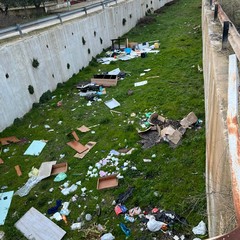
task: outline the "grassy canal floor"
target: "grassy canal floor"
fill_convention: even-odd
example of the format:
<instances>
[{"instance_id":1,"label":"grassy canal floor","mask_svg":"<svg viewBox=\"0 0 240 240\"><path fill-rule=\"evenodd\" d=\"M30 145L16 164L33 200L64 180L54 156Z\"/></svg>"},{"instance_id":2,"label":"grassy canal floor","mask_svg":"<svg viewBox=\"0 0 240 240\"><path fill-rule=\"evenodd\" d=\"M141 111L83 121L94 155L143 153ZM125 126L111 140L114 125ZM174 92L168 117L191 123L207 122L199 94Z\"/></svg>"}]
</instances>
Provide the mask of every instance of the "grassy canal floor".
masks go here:
<instances>
[{"instance_id":1,"label":"grassy canal floor","mask_svg":"<svg viewBox=\"0 0 240 240\"><path fill-rule=\"evenodd\" d=\"M2 147L0 158L4 159L4 164L0 164L0 172L1 176L0 187L7 186L3 191L16 191L26 183L32 167L39 168L42 162L50 161L67 162L69 167L66 180L59 182L54 182L54 175L44 179L35 186L27 196L21 197L14 195L5 223L0 230L5 232L7 240L25 239L21 233L13 226L32 206L48 217L47 210L55 205L56 201L69 202L76 193L76 201L71 201L69 205L70 213L67 217L67 224L63 221L53 221L66 231L65 240L76 239L100 239L94 224L100 224L106 227L106 232L112 232L116 240L122 240L126 237L118 224L123 223L132 231L128 239L172 239L175 234L180 237L183 233L186 239L193 239L192 227L196 226L201 220L207 223L206 210L205 185L205 146L204 99L203 76L198 66L202 67L201 12L201 0L179 0L170 6L165 7L150 16L124 36L133 42L141 43L158 39L160 43L160 52L156 54L149 54L144 58L139 57L128 61L117 61L107 65L103 65L94 60L86 67L64 84L60 84L56 90L42 98L43 102L39 104L35 104L33 109L21 119L17 119L13 125L0 133L0 137L14 136L30 141L20 144L12 144ZM145 118L145 113L156 112L164 117L175 121L180 120L190 112L194 112L199 119L203 121L200 128L187 129L179 145L175 148L170 147L167 142L162 142L148 149L143 149L136 128L141 128L140 121ZM153 208L171 211L181 217L182 221L175 222L169 229L173 235L159 231L154 233L147 230L146 226L137 215L133 223L124 221L124 214L116 215L112 202L131 187L135 187L132 194L123 204L129 209L139 207L144 211L149 211ZM118 82L117 87L106 88L106 94L101 96L102 101L93 101L91 106L87 106L88 101L80 96L76 84L82 81L88 81L94 74L110 71L117 68L127 73L126 77ZM102 170L109 172L117 171L124 177L119 179L118 187L104 190L96 190L98 177L88 177L87 172L99 161L106 158L112 149L117 150L123 148L135 148L131 155L114 156L119 159L118 170L114 166L106 165ZM76 152L66 144L73 139L66 135L74 129L83 145L91 141L98 142L83 159L73 158ZM28 156L23 154L33 140L49 140L39 156ZM59 187L68 180L72 184L81 181L76 191L67 195L63 195ZM122 104L114 110L121 113L111 112L104 102L113 98ZM71 230L70 226L77 221L84 222L84 226L79 230ZM95 126L88 132L82 133L75 129L82 125L88 126ZM147 85L135 87L133 83L148 80ZM18 164L21 168L22 176L18 177L14 168ZM91 221L86 221L84 216L88 213L92 215ZM152 69L143 76L139 76L146 69ZM58 101L62 101L62 106L57 106ZM150 159L152 162L144 162L143 159ZM48 190L53 188L52 193Z\"/></svg>"}]
</instances>

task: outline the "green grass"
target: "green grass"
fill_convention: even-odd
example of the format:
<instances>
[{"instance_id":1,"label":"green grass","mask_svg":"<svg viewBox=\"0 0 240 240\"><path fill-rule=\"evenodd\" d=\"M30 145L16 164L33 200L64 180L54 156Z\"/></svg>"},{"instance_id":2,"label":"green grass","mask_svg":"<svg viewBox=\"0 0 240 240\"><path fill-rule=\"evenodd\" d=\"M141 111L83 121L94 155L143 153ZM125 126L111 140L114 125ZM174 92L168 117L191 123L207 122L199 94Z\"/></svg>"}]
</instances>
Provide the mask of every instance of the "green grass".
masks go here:
<instances>
[{"instance_id":1,"label":"green grass","mask_svg":"<svg viewBox=\"0 0 240 240\"><path fill-rule=\"evenodd\" d=\"M94 223L106 224L107 231L111 231L117 240L126 238L117 224L124 221L122 216L116 216L111 202L131 186L135 187L133 195L125 204L128 208L139 206L143 209L150 207L158 207L162 209L174 211L181 216L187 218L189 226L175 226L178 231L192 238L191 228L198 224L200 220L207 221L206 212L205 185L205 131L204 126L197 131L188 129L182 140L181 145L174 149L166 143L162 143L144 151L138 143L140 139L136 130L139 125L139 121L145 113L156 111L169 119L180 120L192 110L200 119L204 120L204 100L203 77L196 67L202 63L201 29L196 27L200 25L201 1L197 0L179 0L171 6L165 7L160 14L154 14L155 23L141 27L136 27L124 36L130 41L142 42L160 39L160 54L148 54L146 58L138 58L127 62L119 61L106 65L101 65L93 61L90 65L74 76L67 82L58 87L52 94L54 98L35 107L21 119L16 120L14 125L0 133L0 138L14 135L20 138L26 138L30 141L42 139L49 140L40 157L22 156L29 144L17 145L12 144L7 147L2 147L2 150L9 148L8 152L1 151L0 157L4 160L4 164L0 165L1 181L1 186L8 185L7 191L16 190L27 181L29 172L33 166L39 168L41 162L55 160L59 162L67 162L70 167L67 173L69 180L73 183L82 180L82 187L87 187L87 197L81 197L80 186L76 192L79 196L77 203L69 203L71 212L68 218L68 226L61 222L56 223L68 232L63 239L92 239L81 231L71 231L70 226L83 212L93 214L93 221L85 224L84 230ZM56 199L64 201L69 201L72 195L63 196L58 188L62 183L53 183L53 177L49 177L35 186L26 197L14 196L5 224L0 227L6 234L6 239L25 239L14 227L14 223L32 206L44 213L54 204ZM96 190L97 178L86 178L87 169L106 156L111 149L119 149L127 146L137 148L131 155L121 157L120 163L129 160L131 166L137 166L136 172L129 169L125 172L121 172L124 178L119 180L119 188L101 191ZM102 102L94 102L91 107L86 106L86 100L79 97L75 84L83 80L88 80L100 70L104 72L118 67L129 74L123 81L119 81L117 87L107 88L107 94L102 96ZM74 158L75 151L66 145L70 138L65 135L83 124L87 126L100 125L92 129L95 133L78 133L81 143L85 144L89 141L97 141L96 146L81 160ZM151 233L146 230L140 232L141 224L137 219L135 223L125 223L132 231L130 239L150 238L164 239L164 233ZM103 102L113 97L122 104L116 109L122 114L113 116ZM159 76L159 78L148 78L148 84L140 87L134 87L134 82L146 80L145 76ZM23 173L22 177L17 177L14 168L18 163L21 167ZM143 163L143 158L151 158L152 154L156 154L151 163ZM100 216L96 216L96 203L101 206L102 212ZM144 77L138 76L147 68L151 69ZM49 132L44 127L47 123L55 131ZM63 105L57 108L56 103L63 99ZM132 112L137 114L136 118L129 117ZM132 95L127 94L129 89L134 90ZM52 194L48 191L52 186L54 190ZM128 124L129 120L134 120L134 124ZM154 196L154 192L159 192L158 197ZM65 154L64 158L60 159L60 154ZM61 126L57 123L62 120ZM47 203L53 200L52 205Z\"/></svg>"}]
</instances>

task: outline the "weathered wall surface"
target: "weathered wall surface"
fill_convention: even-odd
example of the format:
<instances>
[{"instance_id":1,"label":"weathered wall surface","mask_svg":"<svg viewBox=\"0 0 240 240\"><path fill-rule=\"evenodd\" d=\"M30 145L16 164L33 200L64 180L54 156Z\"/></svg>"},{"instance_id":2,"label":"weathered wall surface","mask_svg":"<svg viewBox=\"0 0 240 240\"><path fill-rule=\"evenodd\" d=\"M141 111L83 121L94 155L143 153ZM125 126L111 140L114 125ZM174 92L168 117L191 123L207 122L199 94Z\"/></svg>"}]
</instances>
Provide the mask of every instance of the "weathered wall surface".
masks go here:
<instances>
[{"instance_id":1,"label":"weathered wall surface","mask_svg":"<svg viewBox=\"0 0 240 240\"><path fill-rule=\"evenodd\" d=\"M156 10L172 0L161 0L157 1L145 0L129 0L111 7L106 7L105 9L65 23L42 31L31 36L26 36L21 39L0 46L0 132L4 129L12 124L15 118L20 118L31 109L33 103L38 101L41 95L48 90L54 90L58 84L68 80L74 73L78 73L81 68L87 66L89 62L93 57L102 52L103 48L108 48L111 44L111 39L117 38L128 32L132 28L136 25L138 19L144 16L146 11L151 8ZM32 59L37 59L39 63L39 68L32 68ZM33 86L35 93L31 95L28 90L29 85ZM123 26L123 19L127 20Z\"/></svg>"},{"instance_id":2,"label":"weathered wall surface","mask_svg":"<svg viewBox=\"0 0 240 240\"><path fill-rule=\"evenodd\" d=\"M229 50L221 51L221 43L222 27L218 21L214 22L213 10L210 10L209 1L203 0L202 22L203 36L203 56L205 99L206 127L206 188L208 207L208 221L209 236L211 237L232 231L236 226L236 220L232 198L231 183L231 174L229 160L228 144L227 121L227 102L228 80L228 58L229 54Z\"/></svg>"}]
</instances>

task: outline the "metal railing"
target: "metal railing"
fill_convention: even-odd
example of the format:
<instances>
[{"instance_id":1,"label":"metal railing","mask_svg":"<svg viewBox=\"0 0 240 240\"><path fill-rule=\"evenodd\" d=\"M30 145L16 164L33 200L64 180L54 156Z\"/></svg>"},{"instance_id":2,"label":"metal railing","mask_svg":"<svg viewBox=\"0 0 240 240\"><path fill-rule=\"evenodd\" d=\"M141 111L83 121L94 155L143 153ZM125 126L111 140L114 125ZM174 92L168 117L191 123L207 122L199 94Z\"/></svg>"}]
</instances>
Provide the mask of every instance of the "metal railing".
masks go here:
<instances>
[{"instance_id":1,"label":"metal railing","mask_svg":"<svg viewBox=\"0 0 240 240\"><path fill-rule=\"evenodd\" d=\"M229 159L231 175L232 187L233 199L237 223L237 227L230 232L222 235L211 238L211 240L240 240L240 135L238 119L239 111L239 78L238 59L240 62L240 35L234 25L223 10L220 4L215 0L210 0L210 7L214 7L214 21L219 20L223 28L222 35L222 49L223 51L227 49L227 43L229 42L235 54L229 56L228 88L228 95L227 118L228 135L229 155Z\"/></svg>"},{"instance_id":2,"label":"metal railing","mask_svg":"<svg viewBox=\"0 0 240 240\"><path fill-rule=\"evenodd\" d=\"M240 35L235 26L230 20L226 14L223 10L220 4L215 1L210 0L210 5L211 7L213 3L211 2L214 2L214 21L218 20L216 19L218 18L223 27L222 42L222 49L225 50L227 45L227 42L229 42L237 57L240 62Z\"/></svg>"},{"instance_id":3,"label":"metal railing","mask_svg":"<svg viewBox=\"0 0 240 240\"><path fill-rule=\"evenodd\" d=\"M49 22L49 23L54 20L59 20L59 24L60 22L62 24L65 17L73 16L74 14L85 13L83 14L88 14L88 10L95 9L101 7L103 10L108 3L113 3L117 4L118 2L118 0L104 0L96 3L91 4L77 9L68 11L63 13L59 13L55 15L47 17L37 20L22 24L18 24L14 26L9 27L2 29L0 29L0 37L11 33L16 33L17 31L19 35L22 36L23 34L23 30L27 29L28 28L41 25L41 24Z\"/></svg>"}]
</instances>

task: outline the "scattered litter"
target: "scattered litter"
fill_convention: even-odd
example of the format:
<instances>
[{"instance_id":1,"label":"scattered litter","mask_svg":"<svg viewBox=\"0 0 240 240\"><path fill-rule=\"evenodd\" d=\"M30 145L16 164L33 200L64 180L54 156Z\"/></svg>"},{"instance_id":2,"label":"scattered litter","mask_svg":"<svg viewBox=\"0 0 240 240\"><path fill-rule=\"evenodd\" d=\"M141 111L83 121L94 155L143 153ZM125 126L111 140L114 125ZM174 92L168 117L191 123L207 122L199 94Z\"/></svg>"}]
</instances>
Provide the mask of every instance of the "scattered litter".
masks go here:
<instances>
[{"instance_id":1,"label":"scattered litter","mask_svg":"<svg viewBox=\"0 0 240 240\"><path fill-rule=\"evenodd\" d=\"M148 82L147 80L143 81L134 83L134 85L135 87L140 86L146 85Z\"/></svg>"},{"instance_id":2,"label":"scattered litter","mask_svg":"<svg viewBox=\"0 0 240 240\"><path fill-rule=\"evenodd\" d=\"M0 164L3 164L4 162L2 158L0 158Z\"/></svg>"},{"instance_id":3,"label":"scattered litter","mask_svg":"<svg viewBox=\"0 0 240 240\"><path fill-rule=\"evenodd\" d=\"M26 155L39 156L46 144L46 141L42 140L34 140L27 149L24 153L24 155Z\"/></svg>"},{"instance_id":4,"label":"scattered litter","mask_svg":"<svg viewBox=\"0 0 240 240\"><path fill-rule=\"evenodd\" d=\"M146 74L144 73L140 73L140 76L144 76Z\"/></svg>"},{"instance_id":5,"label":"scattered litter","mask_svg":"<svg viewBox=\"0 0 240 240\"><path fill-rule=\"evenodd\" d=\"M73 223L70 228L72 229L70 230L77 230L81 229L82 225L82 223L80 222L76 223Z\"/></svg>"},{"instance_id":6,"label":"scattered litter","mask_svg":"<svg viewBox=\"0 0 240 240\"><path fill-rule=\"evenodd\" d=\"M64 172L59 173L54 179L54 182L59 182L64 180L68 177L67 176Z\"/></svg>"},{"instance_id":7,"label":"scattered litter","mask_svg":"<svg viewBox=\"0 0 240 240\"><path fill-rule=\"evenodd\" d=\"M120 75L118 74L122 71L118 68L117 68L113 70L108 72L108 75Z\"/></svg>"},{"instance_id":8,"label":"scattered litter","mask_svg":"<svg viewBox=\"0 0 240 240\"><path fill-rule=\"evenodd\" d=\"M45 239L57 240L61 240L66 233L64 230L50 220L37 210L33 207L28 211L15 223L15 227L22 232L25 237L30 240L30 239L47 240Z\"/></svg>"},{"instance_id":9,"label":"scattered litter","mask_svg":"<svg viewBox=\"0 0 240 240\"><path fill-rule=\"evenodd\" d=\"M143 159L143 162L151 162L153 160L149 159Z\"/></svg>"},{"instance_id":10,"label":"scattered litter","mask_svg":"<svg viewBox=\"0 0 240 240\"><path fill-rule=\"evenodd\" d=\"M145 69L144 72L148 72L152 70L151 69Z\"/></svg>"},{"instance_id":11,"label":"scattered litter","mask_svg":"<svg viewBox=\"0 0 240 240\"><path fill-rule=\"evenodd\" d=\"M101 236L101 240L113 240L116 238L111 234L113 233L105 233L105 234Z\"/></svg>"},{"instance_id":12,"label":"scattered litter","mask_svg":"<svg viewBox=\"0 0 240 240\"><path fill-rule=\"evenodd\" d=\"M2 152L7 153L10 149L9 148L6 148L2 150L4 151Z\"/></svg>"},{"instance_id":13,"label":"scattered litter","mask_svg":"<svg viewBox=\"0 0 240 240\"><path fill-rule=\"evenodd\" d=\"M26 196L35 185L41 181L44 177L42 177L36 176L38 177L33 176L31 177L30 177L23 187L22 187L16 191L14 195L19 195L21 197Z\"/></svg>"},{"instance_id":14,"label":"scattered litter","mask_svg":"<svg viewBox=\"0 0 240 240\"><path fill-rule=\"evenodd\" d=\"M62 201L60 200L56 200L56 205L48 209L47 212L49 214L53 214L57 212L58 212L58 210L60 207L62 203Z\"/></svg>"},{"instance_id":15,"label":"scattered litter","mask_svg":"<svg viewBox=\"0 0 240 240\"><path fill-rule=\"evenodd\" d=\"M54 213L50 218L51 220L54 219L57 221L61 221L62 219L62 217L60 213L58 212Z\"/></svg>"},{"instance_id":16,"label":"scattered litter","mask_svg":"<svg viewBox=\"0 0 240 240\"><path fill-rule=\"evenodd\" d=\"M160 221L156 221L154 216L150 216L150 218L148 222L147 223L147 227L151 232L155 232L161 230L162 227L168 225L166 224L165 223Z\"/></svg>"},{"instance_id":17,"label":"scattered litter","mask_svg":"<svg viewBox=\"0 0 240 240\"><path fill-rule=\"evenodd\" d=\"M104 102L106 106L107 106L111 109L115 108L121 105L120 104L120 103L113 98L112 99Z\"/></svg>"},{"instance_id":18,"label":"scattered litter","mask_svg":"<svg viewBox=\"0 0 240 240\"><path fill-rule=\"evenodd\" d=\"M76 191L78 186L75 184L73 184L69 187L63 188L61 191L61 192L63 195L67 195L75 191Z\"/></svg>"},{"instance_id":19,"label":"scattered litter","mask_svg":"<svg viewBox=\"0 0 240 240\"><path fill-rule=\"evenodd\" d=\"M38 176L39 172L40 171L36 168L34 167L33 166L31 170L28 174L29 177L35 176Z\"/></svg>"},{"instance_id":20,"label":"scattered litter","mask_svg":"<svg viewBox=\"0 0 240 240\"><path fill-rule=\"evenodd\" d=\"M9 208L10 208L11 203L14 191L10 191L8 192L1 192L0 195L0 225L4 225L5 220L7 216Z\"/></svg>"},{"instance_id":21,"label":"scattered litter","mask_svg":"<svg viewBox=\"0 0 240 240\"><path fill-rule=\"evenodd\" d=\"M178 146L183 135L186 131L186 128L190 128L194 127L197 129L201 123L197 118L193 112L191 112L185 118L180 121L169 120L161 116L156 113L147 113L146 118L141 120L140 124L144 130L138 130L139 136L143 139L138 143L142 143L144 149L149 148L155 145L164 141L169 143L173 147Z\"/></svg>"},{"instance_id":22,"label":"scattered litter","mask_svg":"<svg viewBox=\"0 0 240 240\"><path fill-rule=\"evenodd\" d=\"M90 214L86 214L85 219L87 221L91 221L92 219L92 215Z\"/></svg>"},{"instance_id":23,"label":"scattered litter","mask_svg":"<svg viewBox=\"0 0 240 240\"><path fill-rule=\"evenodd\" d=\"M194 227L193 228L192 230L195 235L205 235L207 231L206 224L202 221L200 221L198 225Z\"/></svg>"}]
</instances>

